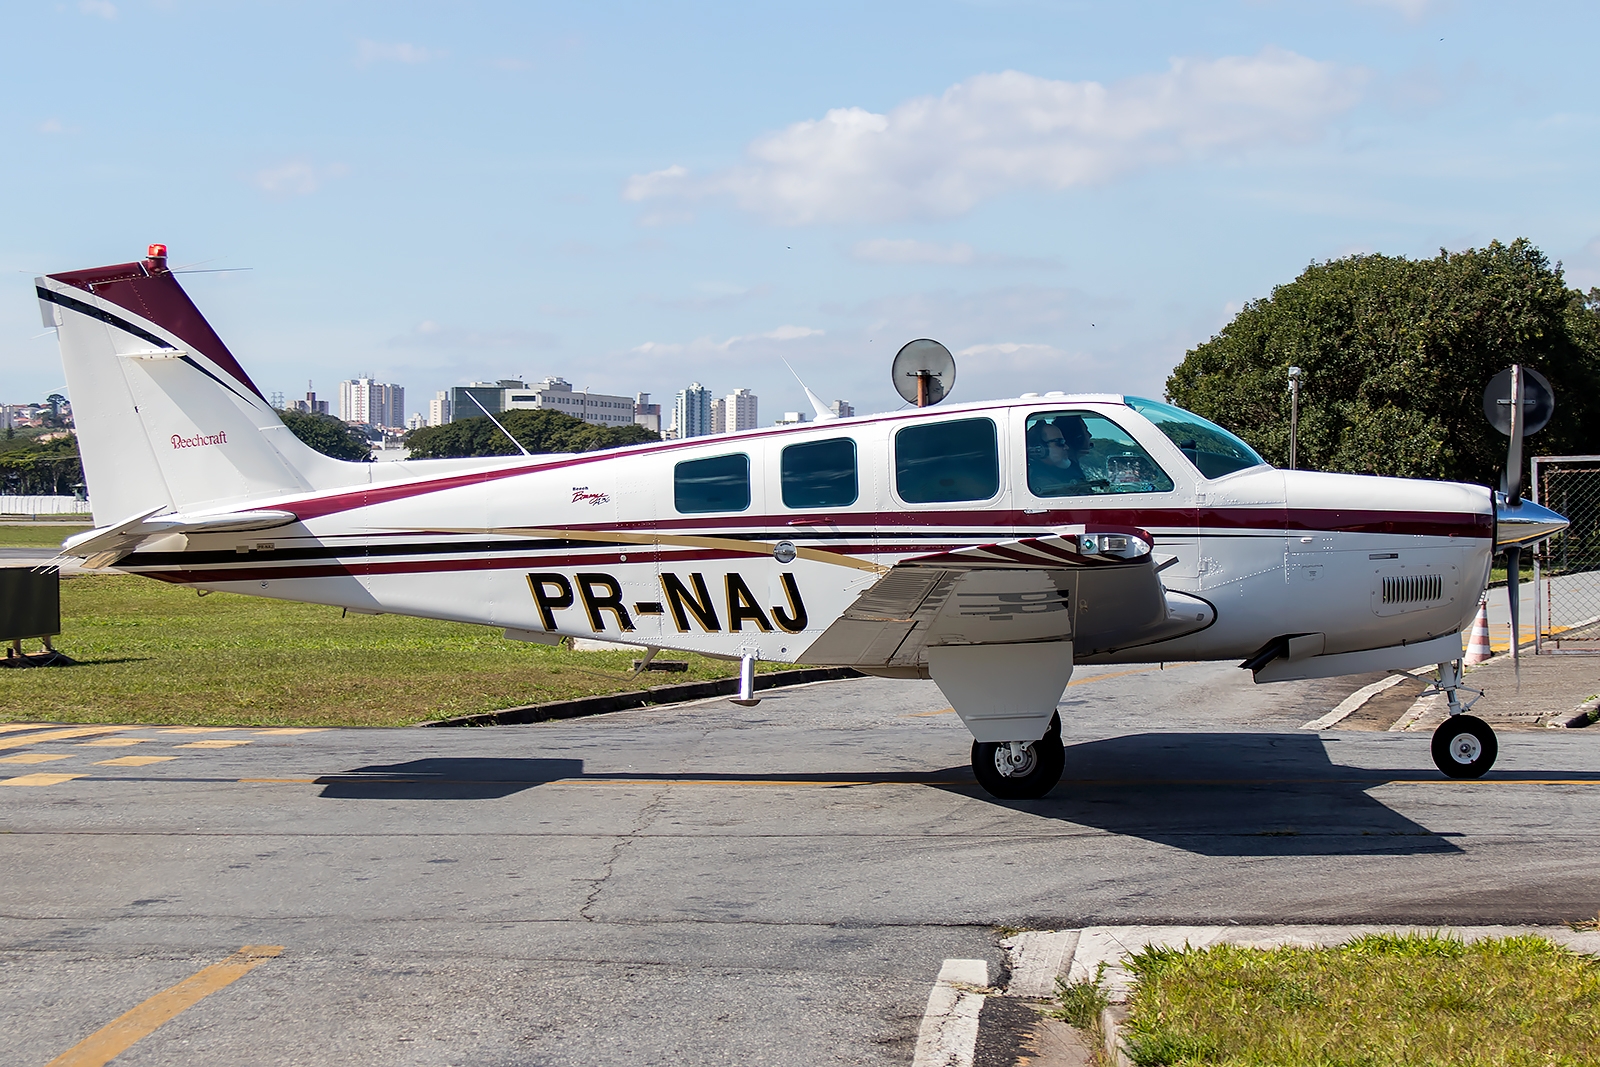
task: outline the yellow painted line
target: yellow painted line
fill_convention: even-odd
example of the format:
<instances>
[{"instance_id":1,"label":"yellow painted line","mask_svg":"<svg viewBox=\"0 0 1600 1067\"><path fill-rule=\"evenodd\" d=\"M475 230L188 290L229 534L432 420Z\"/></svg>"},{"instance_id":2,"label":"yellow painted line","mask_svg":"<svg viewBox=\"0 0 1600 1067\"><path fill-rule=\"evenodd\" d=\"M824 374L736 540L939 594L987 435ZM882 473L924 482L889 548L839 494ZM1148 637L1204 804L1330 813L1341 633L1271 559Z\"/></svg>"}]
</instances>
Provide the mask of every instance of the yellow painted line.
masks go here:
<instances>
[{"instance_id":1,"label":"yellow painted line","mask_svg":"<svg viewBox=\"0 0 1600 1067\"><path fill-rule=\"evenodd\" d=\"M47 742L92 736L100 734L124 731L134 728L126 726L97 726L65 729L54 729L22 737L15 737L0 739L0 749L17 748L43 741Z\"/></svg>"},{"instance_id":2,"label":"yellow painted line","mask_svg":"<svg viewBox=\"0 0 1600 1067\"><path fill-rule=\"evenodd\" d=\"M147 742L150 738L102 738L78 743L80 747L127 747Z\"/></svg>"},{"instance_id":3,"label":"yellow painted line","mask_svg":"<svg viewBox=\"0 0 1600 1067\"><path fill-rule=\"evenodd\" d=\"M185 743L175 746L182 748L200 748L215 749L236 747L251 744L249 739L211 739Z\"/></svg>"},{"instance_id":4,"label":"yellow painted line","mask_svg":"<svg viewBox=\"0 0 1600 1067\"><path fill-rule=\"evenodd\" d=\"M240 728L204 727L167 727L160 731L165 734L203 734L235 731Z\"/></svg>"},{"instance_id":5,"label":"yellow painted line","mask_svg":"<svg viewBox=\"0 0 1600 1067\"><path fill-rule=\"evenodd\" d=\"M177 759L177 756L148 756L131 755L100 761L96 761L95 765L108 766L120 766L139 767L161 762Z\"/></svg>"},{"instance_id":6,"label":"yellow painted line","mask_svg":"<svg viewBox=\"0 0 1600 1067\"><path fill-rule=\"evenodd\" d=\"M901 717L928 717L939 716L954 713L953 707L947 707L939 710L919 713L910 713Z\"/></svg>"},{"instance_id":7,"label":"yellow painted line","mask_svg":"<svg viewBox=\"0 0 1600 1067\"><path fill-rule=\"evenodd\" d=\"M0 733L7 733L26 730L43 728L49 724L27 723L8 723L4 724L0 724Z\"/></svg>"},{"instance_id":8,"label":"yellow painted line","mask_svg":"<svg viewBox=\"0 0 1600 1067\"><path fill-rule=\"evenodd\" d=\"M51 773L34 773L6 779L0 782L0 786L50 786L85 776L77 774Z\"/></svg>"},{"instance_id":9,"label":"yellow painted line","mask_svg":"<svg viewBox=\"0 0 1600 1067\"><path fill-rule=\"evenodd\" d=\"M321 732L326 732L326 728L274 728L252 731L257 736L291 736Z\"/></svg>"},{"instance_id":10,"label":"yellow painted line","mask_svg":"<svg viewBox=\"0 0 1600 1067\"><path fill-rule=\"evenodd\" d=\"M102 1067L159 1027L210 994L223 988L242 977L261 963L282 953L284 946L248 945L223 960L209 966L138 1005L49 1062L45 1067Z\"/></svg>"},{"instance_id":11,"label":"yellow painted line","mask_svg":"<svg viewBox=\"0 0 1600 1067\"><path fill-rule=\"evenodd\" d=\"M9 764L34 764L50 762L61 759L70 758L70 754L35 753L22 753L0 758L0 763Z\"/></svg>"}]
</instances>

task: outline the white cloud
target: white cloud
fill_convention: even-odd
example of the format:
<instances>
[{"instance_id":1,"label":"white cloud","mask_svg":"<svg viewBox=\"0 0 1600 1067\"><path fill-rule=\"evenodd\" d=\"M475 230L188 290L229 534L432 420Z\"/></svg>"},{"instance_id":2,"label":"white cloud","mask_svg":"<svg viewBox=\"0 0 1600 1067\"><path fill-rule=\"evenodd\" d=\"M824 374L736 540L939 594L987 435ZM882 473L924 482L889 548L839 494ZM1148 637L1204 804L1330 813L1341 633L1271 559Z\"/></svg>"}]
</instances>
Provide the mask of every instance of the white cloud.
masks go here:
<instances>
[{"instance_id":1,"label":"white cloud","mask_svg":"<svg viewBox=\"0 0 1600 1067\"><path fill-rule=\"evenodd\" d=\"M1102 182L1140 168L1317 137L1328 121L1359 102L1366 72L1270 47L1255 56L1173 60L1166 71L1113 83L1055 81L1014 71L976 75L933 97L912 98L883 115L857 107L839 108L757 139L747 148L748 163L699 179L679 164L631 178L623 196L630 201L727 195L742 208L785 224L959 215L987 198L1022 189L1062 190Z\"/></svg>"},{"instance_id":2,"label":"white cloud","mask_svg":"<svg viewBox=\"0 0 1600 1067\"><path fill-rule=\"evenodd\" d=\"M1354 0L1362 6L1386 8L1399 14L1409 22L1418 22L1428 13L1429 9L1442 6L1440 0Z\"/></svg>"},{"instance_id":3,"label":"white cloud","mask_svg":"<svg viewBox=\"0 0 1600 1067\"><path fill-rule=\"evenodd\" d=\"M256 172L252 178L253 184L270 196L278 198L309 195L315 192L329 179L344 176L349 170L343 163L320 166L305 160L292 160Z\"/></svg>"},{"instance_id":4,"label":"white cloud","mask_svg":"<svg viewBox=\"0 0 1600 1067\"><path fill-rule=\"evenodd\" d=\"M826 332L822 329L786 324L765 332L731 336L721 342L703 337L687 344L649 341L634 347L630 351L635 354L661 356L688 353L692 355L711 355L725 353L737 345L765 341L786 342L824 336Z\"/></svg>"},{"instance_id":5,"label":"white cloud","mask_svg":"<svg viewBox=\"0 0 1600 1067\"><path fill-rule=\"evenodd\" d=\"M975 250L971 245L959 242L946 245L912 239L898 239L878 238L858 242L852 249L852 257L861 262L889 264L916 264L965 265L975 261Z\"/></svg>"},{"instance_id":6,"label":"white cloud","mask_svg":"<svg viewBox=\"0 0 1600 1067\"><path fill-rule=\"evenodd\" d=\"M49 134L58 134L64 132L65 128L58 118L49 118L40 123L37 127L38 132Z\"/></svg>"},{"instance_id":7,"label":"white cloud","mask_svg":"<svg viewBox=\"0 0 1600 1067\"><path fill-rule=\"evenodd\" d=\"M82 13L96 16L108 20L113 20L117 18L118 10L116 6L108 0L80 0L79 9Z\"/></svg>"},{"instance_id":8,"label":"white cloud","mask_svg":"<svg viewBox=\"0 0 1600 1067\"><path fill-rule=\"evenodd\" d=\"M356 64L363 67L379 62L395 62L409 64L420 64L435 58L440 54L426 48L402 42L388 43L362 39L357 42L357 51Z\"/></svg>"}]
</instances>

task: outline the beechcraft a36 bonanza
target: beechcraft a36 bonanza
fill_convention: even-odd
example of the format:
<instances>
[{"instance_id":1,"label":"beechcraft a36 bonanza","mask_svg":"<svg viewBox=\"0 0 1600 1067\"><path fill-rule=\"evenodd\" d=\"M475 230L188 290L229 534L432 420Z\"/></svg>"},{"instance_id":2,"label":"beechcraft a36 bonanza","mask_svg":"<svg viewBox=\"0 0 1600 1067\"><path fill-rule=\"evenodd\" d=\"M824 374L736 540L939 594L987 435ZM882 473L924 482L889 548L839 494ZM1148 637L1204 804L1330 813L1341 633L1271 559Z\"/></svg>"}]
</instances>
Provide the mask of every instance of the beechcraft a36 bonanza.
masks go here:
<instances>
[{"instance_id":1,"label":"beechcraft a36 bonanza","mask_svg":"<svg viewBox=\"0 0 1600 1067\"><path fill-rule=\"evenodd\" d=\"M972 770L997 798L1039 798L1057 783L1065 763L1057 707L1075 665L1239 659L1259 683L1436 665L1452 714L1435 739L1434 758L1448 776L1481 776L1497 753L1491 728L1463 711L1460 633L1475 613L1497 546L1528 544L1566 527L1563 517L1481 486L1273 469L1233 433L1169 404L1122 395L1047 393L973 404L933 406L952 386L955 365L936 341L912 341L896 359L895 381L914 409L636 446L597 453L369 463L340 462L312 450L293 435L185 293L157 244L143 260L37 278L44 324L57 330L97 527L64 543L64 556L194 588L489 625L520 641L598 638L741 660L742 700L752 700L755 661L848 666L879 677L933 679L974 736Z\"/></svg>"}]
</instances>

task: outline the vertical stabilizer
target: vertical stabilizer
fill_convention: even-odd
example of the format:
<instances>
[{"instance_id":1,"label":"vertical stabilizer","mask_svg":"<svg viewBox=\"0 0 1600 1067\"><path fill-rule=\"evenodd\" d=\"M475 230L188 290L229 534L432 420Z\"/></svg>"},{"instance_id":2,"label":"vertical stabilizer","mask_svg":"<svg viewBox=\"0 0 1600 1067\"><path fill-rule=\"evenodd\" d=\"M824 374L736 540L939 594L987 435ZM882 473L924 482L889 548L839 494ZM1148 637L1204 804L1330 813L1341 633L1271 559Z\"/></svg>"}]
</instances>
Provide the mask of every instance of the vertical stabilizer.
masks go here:
<instances>
[{"instance_id":1,"label":"vertical stabilizer","mask_svg":"<svg viewBox=\"0 0 1600 1067\"><path fill-rule=\"evenodd\" d=\"M91 504L99 527L157 507L183 512L238 505L265 497L368 481L365 465L333 460L307 447L288 430L167 268L165 246L152 245L147 260L53 275L35 279L45 323L56 325Z\"/></svg>"}]
</instances>

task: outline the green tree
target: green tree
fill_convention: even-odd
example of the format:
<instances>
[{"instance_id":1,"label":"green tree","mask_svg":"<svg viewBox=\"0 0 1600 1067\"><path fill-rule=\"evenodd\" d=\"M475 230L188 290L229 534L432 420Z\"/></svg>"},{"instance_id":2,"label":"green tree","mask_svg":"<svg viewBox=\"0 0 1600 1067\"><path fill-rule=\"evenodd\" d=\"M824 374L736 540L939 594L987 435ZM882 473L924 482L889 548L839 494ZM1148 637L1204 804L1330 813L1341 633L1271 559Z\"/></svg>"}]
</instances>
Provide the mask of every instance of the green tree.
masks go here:
<instances>
[{"instance_id":1,"label":"green tree","mask_svg":"<svg viewBox=\"0 0 1600 1067\"><path fill-rule=\"evenodd\" d=\"M609 427L595 425L563 412L546 409L518 409L501 414L500 421L531 454L596 451L659 440L657 433L636 425ZM442 458L520 454L512 443L485 415L457 420L441 426L420 428L409 433L405 440L413 458Z\"/></svg>"},{"instance_id":2,"label":"green tree","mask_svg":"<svg viewBox=\"0 0 1600 1067\"><path fill-rule=\"evenodd\" d=\"M38 436L13 436L6 439L0 451L0 492L21 495L69 495L84 478L75 435L69 432L41 441Z\"/></svg>"},{"instance_id":3,"label":"green tree","mask_svg":"<svg viewBox=\"0 0 1600 1067\"><path fill-rule=\"evenodd\" d=\"M1297 457L1301 468L1448 479L1489 484L1504 464L1506 441L1482 416L1481 393L1492 376L1514 362L1529 366L1547 376L1557 396L1554 420L1528 446L1543 454L1593 453L1600 443L1600 289L1586 295L1566 287L1561 270L1525 239L1421 260L1363 254L1309 266L1297 279L1248 304L1220 333L1187 353L1165 386L1169 399L1236 432L1276 465L1287 463L1289 410L1287 367L1303 368Z\"/></svg>"},{"instance_id":4,"label":"green tree","mask_svg":"<svg viewBox=\"0 0 1600 1067\"><path fill-rule=\"evenodd\" d=\"M330 415L286 409L278 411L279 417L295 436L310 447L333 458L359 462L372 462L371 446L364 434L357 429Z\"/></svg>"}]
</instances>

